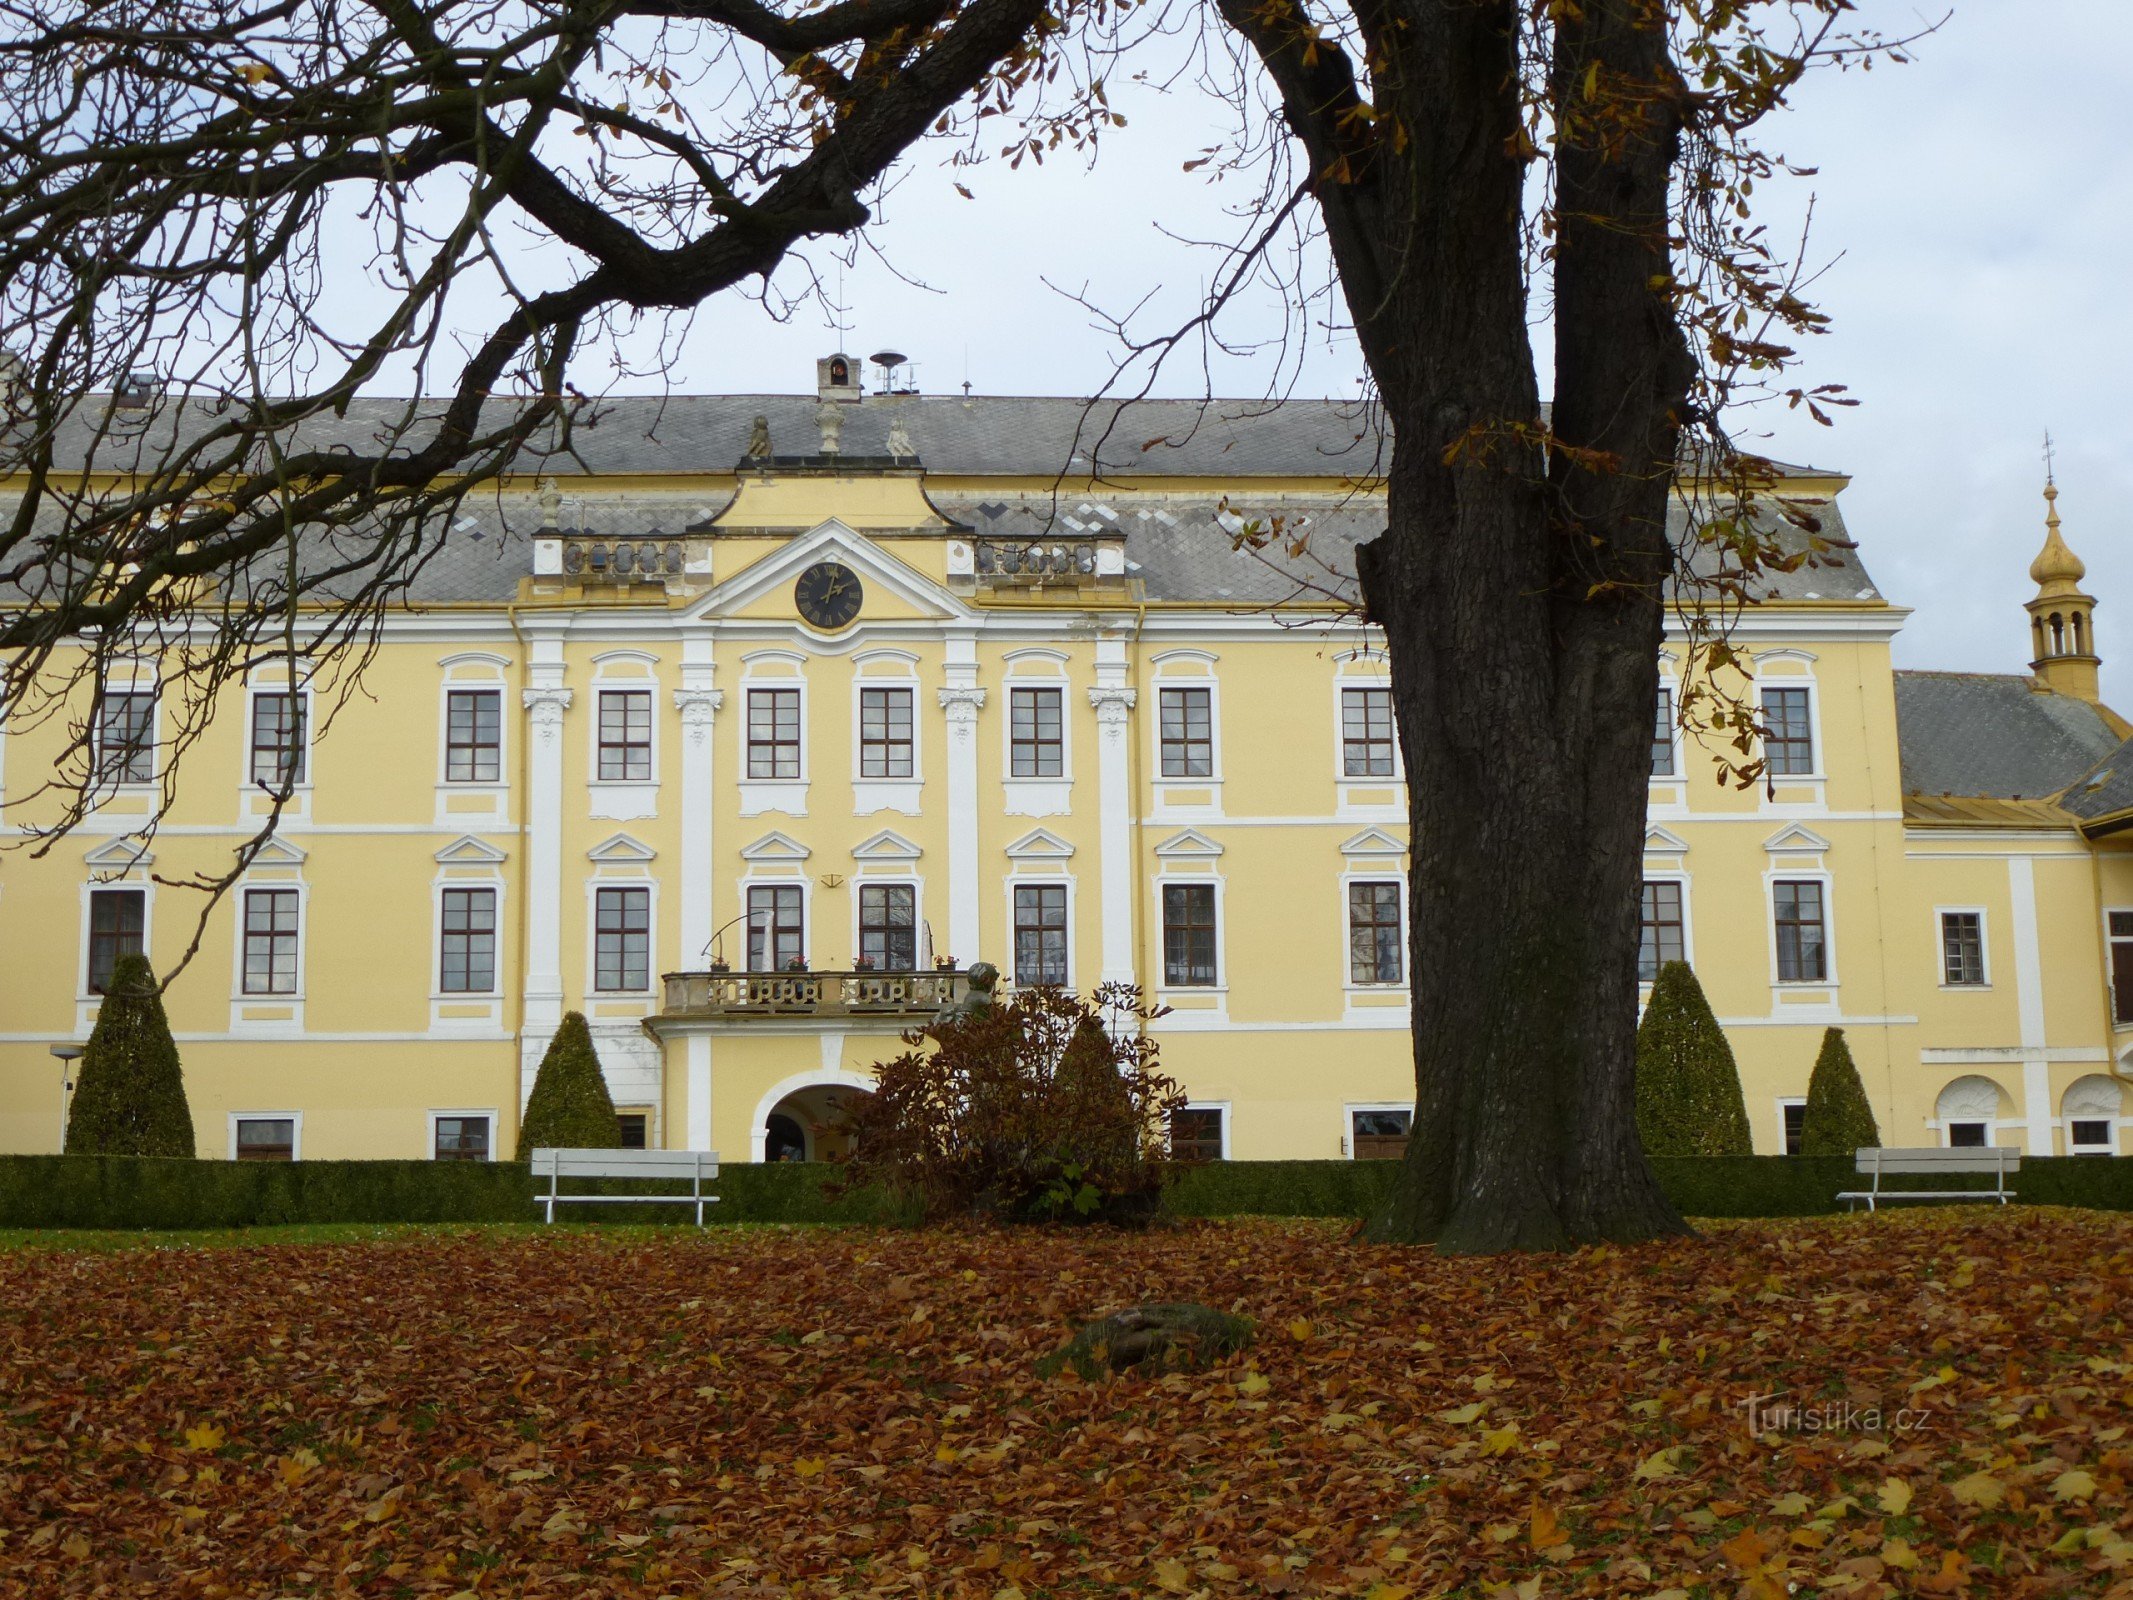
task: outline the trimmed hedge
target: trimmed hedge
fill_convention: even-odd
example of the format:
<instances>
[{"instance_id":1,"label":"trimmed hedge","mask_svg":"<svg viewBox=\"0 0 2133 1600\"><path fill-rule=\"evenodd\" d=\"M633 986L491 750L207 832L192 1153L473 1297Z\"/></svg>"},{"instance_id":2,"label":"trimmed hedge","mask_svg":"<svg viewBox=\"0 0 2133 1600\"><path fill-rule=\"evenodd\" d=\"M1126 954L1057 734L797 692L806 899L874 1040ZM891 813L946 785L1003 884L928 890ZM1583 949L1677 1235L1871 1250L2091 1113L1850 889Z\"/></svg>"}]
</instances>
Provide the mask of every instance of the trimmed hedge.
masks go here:
<instances>
[{"instance_id":1,"label":"trimmed hedge","mask_svg":"<svg viewBox=\"0 0 2133 1600\"><path fill-rule=\"evenodd\" d=\"M533 1180L526 1166L508 1162L318 1161L287 1163L43 1155L0 1157L0 1228L209 1229L273 1224L538 1222ZM1396 1161L1218 1161L1186 1168L1168 1195L1172 1211L1185 1216L1363 1217L1384 1201L1399 1167ZM1744 1218L1823 1215L1836 1211L1835 1193L1859 1186L1849 1157L1659 1157L1652 1163L1669 1198L1687 1216ZM711 1223L885 1223L903 1220L881 1196L867 1192L830 1200L823 1188L838 1170L823 1164L774 1163L727 1165L714 1186L721 1202L706 1211ZM2022 1202L2133 1211L2133 1158L2063 1157L2025 1159L2015 1185ZM572 1222L688 1222L686 1207L572 1207L559 1214ZM1987 1187L1981 1178L1932 1179L1934 1187Z\"/></svg>"}]
</instances>

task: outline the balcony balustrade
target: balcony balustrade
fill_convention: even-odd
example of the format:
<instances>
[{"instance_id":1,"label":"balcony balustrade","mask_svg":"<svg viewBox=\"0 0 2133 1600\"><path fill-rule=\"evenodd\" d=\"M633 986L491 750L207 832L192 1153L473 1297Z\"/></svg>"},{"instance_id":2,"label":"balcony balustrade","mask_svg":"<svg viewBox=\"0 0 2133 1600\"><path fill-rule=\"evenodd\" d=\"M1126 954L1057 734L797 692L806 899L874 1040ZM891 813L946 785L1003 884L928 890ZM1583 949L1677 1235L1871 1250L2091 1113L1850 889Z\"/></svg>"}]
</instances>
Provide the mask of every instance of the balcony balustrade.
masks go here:
<instances>
[{"instance_id":1,"label":"balcony balustrade","mask_svg":"<svg viewBox=\"0 0 2133 1600\"><path fill-rule=\"evenodd\" d=\"M785 1018L881 1018L923 1022L968 992L968 974L959 970L926 971L684 972L664 974L664 1020L740 1020Z\"/></svg>"}]
</instances>

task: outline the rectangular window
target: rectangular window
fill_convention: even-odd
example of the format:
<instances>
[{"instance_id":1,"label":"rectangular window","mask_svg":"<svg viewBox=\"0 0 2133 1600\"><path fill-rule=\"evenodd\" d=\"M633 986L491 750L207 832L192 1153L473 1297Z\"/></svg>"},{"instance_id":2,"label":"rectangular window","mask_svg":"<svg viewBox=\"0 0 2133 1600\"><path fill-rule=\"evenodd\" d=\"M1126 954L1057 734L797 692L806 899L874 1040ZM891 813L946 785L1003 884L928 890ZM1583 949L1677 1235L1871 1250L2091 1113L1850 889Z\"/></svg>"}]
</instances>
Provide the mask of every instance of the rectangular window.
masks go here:
<instances>
[{"instance_id":1,"label":"rectangular window","mask_svg":"<svg viewBox=\"0 0 2133 1600\"><path fill-rule=\"evenodd\" d=\"M1641 919L1638 975L1640 983L1655 983L1661 967L1668 963L1686 960L1684 929L1682 885L1678 882L1646 881L1641 890Z\"/></svg>"},{"instance_id":2,"label":"rectangular window","mask_svg":"<svg viewBox=\"0 0 2133 1600\"><path fill-rule=\"evenodd\" d=\"M1217 983L1216 958L1215 887L1211 884L1172 884L1163 886L1164 983L1174 987L1211 987Z\"/></svg>"},{"instance_id":3,"label":"rectangular window","mask_svg":"<svg viewBox=\"0 0 2133 1600\"><path fill-rule=\"evenodd\" d=\"M648 690L602 691L598 698L598 780L614 782L651 782L653 777L652 742L652 695Z\"/></svg>"},{"instance_id":4,"label":"rectangular window","mask_svg":"<svg viewBox=\"0 0 2133 1600\"><path fill-rule=\"evenodd\" d=\"M236 1158L241 1161L292 1161L295 1153L295 1120L288 1118L241 1118L237 1121L235 1138Z\"/></svg>"},{"instance_id":5,"label":"rectangular window","mask_svg":"<svg viewBox=\"0 0 2133 1600\"><path fill-rule=\"evenodd\" d=\"M1162 688L1159 694L1161 773L1166 778L1207 778L1213 776L1212 695L1210 688Z\"/></svg>"},{"instance_id":6,"label":"rectangular window","mask_svg":"<svg viewBox=\"0 0 2133 1600\"><path fill-rule=\"evenodd\" d=\"M859 954L879 971L914 971L917 961L915 890L914 886L862 884L860 893Z\"/></svg>"},{"instance_id":7,"label":"rectangular window","mask_svg":"<svg viewBox=\"0 0 2133 1600\"><path fill-rule=\"evenodd\" d=\"M2133 911L2113 910L2108 915L2110 974L2114 1023L2133 1024Z\"/></svg>"},{"instance_id":8,"label":"rectangular window","mask_svg":"<svg viewBox=\"0 0 2133 1600\"><path fill-rule=\"evenodd\" d=\"M1785 982L1827 982L1828 976L1822 883L1815 881L1779 881L1773 885L1775 924L1779 980Z\"/></svg>"},{"instance_id":9,"label":"rectangular window","mask_svg":"<svg viewBox=\"0 0 2133 1600\"><path fill-rule=\"evenodd\" d=\"M1651 757L1651 776L1656 777L1673 777L1676 773L1674 710L1673 691L1663 686L1658 692Z\"/></svg>"},{"instance_id":10,"label":"rectangular window","mask_svg":"<svg viewBox=\"0 0 2133 1600\"><path fill-rule=\"evenodd\" d=\"M913 692L902 688L861 689L861 777L869 779L906 779L913 776Z\"/></svg>"},{"instance_id":11,"label":"rectangular window","mask_svg":"<svg viewBox=\"0 0 2133 1600\"><path fill-rule=\"evenodd\" d=\"M650 987L650 889L638 887L596 889L595 990L602 992L641 992Z\"/></svg>"},{"instance_id":12,"label":"rectangular window","mask_svg":"<svg viewBox=\"0 0 2133 1600\"><path fill-rule=\"evenodd\" d=\"M1212 1161L1224 1159L1224 1108L1179 1108L1170 1113L1169 1142L1171 1158L1180 1161Z\"/></svg>"},{"instance_id":13,"label":"rectangular window","mask_svg":"<svg viewBox=\"0 0 2133 1600\"><path fill-rule=\"evenodd\" d=\"M1019 986L1065 985L1068 980L1067 891L1063 884L1016 885L1013 892L1014 939L1014 982Z\"/></svg>"},{"instance_id":14,"label":"rectangular window","mask_svg":"<svg viewBox=\"0 0 2133 1600\"><path fill-rule=\"evenodd\" d=\"M799 689L753 689L748 692L747 725L748 778L797 781L801 776L800 693Z\"/></svg>"},{"instance_id":15,"label":"rectangular window","mask_svg":"<svg viewBox=\"0 0 2133 1600\"><path fill-rule=\"evenodd\" d=\"M1390 689L1384 688L1351 688L1342 690L1342 769L1344 777L1393 777L1395 772L1395 738Z\"/></svg>"},{"instance_id":16,"label":"rectangular window","mask_svg":"<svg viewBox=\"0 0 2133 1600\"><path fill-rule=\"evenodd\" d=\"M447 693L446 780L450 782L496 783L501 779L501 694L496 689L454 690Z\"/></svg>"},{"instance_id":17,"label":"rectangular window","mask_svg":"<svg viewBox=\"0 0 2133 1600\"><path fill-rule=\"evenodd\" d=\"M1766 729L1767 772L1773 776L1809 775L1815 773L1815 755L1810 717L1810 691L1803 688L1777 688L1763 690L1761 700Z\"/></svg>"},{"instance_id":18,"label":"rectangular window","mask_svg":"<svg viewBox=\"0 0 2133 1600\"><path fill-rule=\"evenodd\" d=\"M447 888L442 893L440 992L447 994L487 994L495 991L497 954L496 891L488 888Z\"/></svg>"},{"instance_id":19,"label":"rectangular window","mask_svg":"<svg viewBox=\"0 0 2133 1600\"><path fill-rule=\"evenodd\" d=\"M1982 986L1986 982L1982 914L1977 912L1943 912L1940 917L1944 984L1950 986Z\"/></svg>"},{"instance_id":20,"label":"rectangular window","mask_svg":"<svg viewBox=\"0 0 2133 1600\"><path fill-rule=\"evenodd\" d=\"M2115 1154L2114 1124L2109 1118L2079 1118L2068 1121L2070 1152L2078 1155L2099 1154L2106 1155Z\"/></svg>"},{"instance_id":21,"label":"rectangular window","mask_svg":"<svg viewBox=\"0 0 2133 1600\"><path fill-rule=\"evenodd\" d=\"M269 692L255 694L252 699L250 776L253 782L272 790L298 786L307 781L307 736L304 697L301 693Z\"/></svg>"},{"instance_id":22,"label":"rectangular window","mask_svg":"<svg viewBox=\"0 0 2133 1600\"><path fill-rule=\"evenodd\" d=\"M89 898L88 990L92 994L103 994L108 987L117 960L124 955L144 953L145 891L138 889L92 889Z\"/></svg>"},{"instance_id":23,"label":"rectangular window","mask_svg":"<svg viewBox=\"0 0 2133 1600\"><path fill-rule=\"evenodd\" d=\"M143 784L155 781L155 695L151 692L106 692L99 708L96 735L95 767L98 780L104 783Z\"/></svg>"},{"instance_id":24,"label":"rectangular window","mask_svg":"<svg viewBox=\"0 0 2133 1600\"><path fill-rule=\"evenodd\" d=\"M1805 1100L1787 1100L1780 1104L1783 1128L1784 1154L1795 1157L1801 1153L1803 1137Z\"/></svg>"},{"instance_id":25,"label":"rectangular window","mask_svg":"<svg viewBox=\"0 0 2133 1600\"><path fill-rule=\"evenodd\" d=\"M1351 1113L1351 1151L1356 1160L1399 1159L1405 1157L1411 1130L1412 1110L1358 1110Z\"/></svg>"},{"instance_id":26,"label":"rectangular window","mask_svg":"<svg viewBox=\"0 0 2133 1600\"><path fill-rule=\"evenodd\" d=\"M299 892L292 888L245 890L243 908L242 992L248 995L294 995L297 990Z\"/></svg>"},{"instance_id":27,"label":"rectangular window","mask_svg":"<svg viewBox=\"0 0 2133 1600\"><path fill-rule=\"evenodd\" d=\"M433 1159L441 1161L486 1161L490 1159L491 1141L491 1119L486 1116L442 1116L434 1119Z\"/></svg>"},{"instance_id":28,"label":"rectangular window","mask_svg":"<svg viewBox=\"0 0 2133 1600\"><path fill-rule=\"evenodd\" d=\"M1989 1128L1987 1123L1980 1121L1960 1121L1947 1124L1948 1145L1953 1148L1981 1148L1988 1147Z\"/></svg>"},{"instance_id":29,"label":"rectangular window","mask_svg":"<svg viewBox=\"0 0 2133 1600\"><path fill-rule=\"evenodd\" d=\"M1351 882L1347 885L1350 983L1399 985L1403 977L1402 914L1400 884L1396 881Z\"/></svg>"},{"instance_id":30,"label":"rectangular window","mask_svg":"<svg viewBox=\"0 0 2133 1600\"><path fill-rule=\"evenodd\" d=\"M1011 731L1011 774L1016 777L1055 778L1063 775L1063 691L1051 688L1015 688L1010 695Z\"/></svg>"},{"instance_id":31,"label":"rectangular window","mask_svg":"<svg viewBox=\"0 0 2133 1600\"><path fill-rule=\"evenodd\" d=\"M789 970L803 960L803 893L798 886L758 887L748 889L747 965L750 971L763 972Z\"/></svg>"},{"instance_id":32,"label":"rectangular window","mask_svg":"<svg viewBox=\"0 0 2133 1600\"><path fill-rule=\"evenodd\" d=\"M622 1149L642 1150L648 1148L649 1113L640 1112L618 1112L617 1118Z\"/></svg>"}]
</instances>

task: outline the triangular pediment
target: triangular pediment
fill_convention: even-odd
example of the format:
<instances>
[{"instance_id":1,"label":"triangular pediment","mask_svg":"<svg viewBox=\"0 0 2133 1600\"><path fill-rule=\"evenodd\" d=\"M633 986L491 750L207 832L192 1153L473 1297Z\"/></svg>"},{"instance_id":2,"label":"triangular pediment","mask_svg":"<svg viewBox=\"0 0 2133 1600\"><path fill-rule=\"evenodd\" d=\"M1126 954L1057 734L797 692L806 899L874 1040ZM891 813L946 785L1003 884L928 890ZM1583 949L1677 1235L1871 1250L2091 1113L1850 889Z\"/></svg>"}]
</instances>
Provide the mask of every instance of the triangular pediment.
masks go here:
<instances>
[{"instance_id":1,"label":"triangular pediment","mask_svg":"<svg viewBox=\"0 0 2133 1600\"><path fill-rule=\"evenodd\" d=\"M855 859L866 861L908 861L918 859L922 854L921 846L890 829L884 829L854 847L852 853Z\"/></svg>"},{"instance_id":2,"label":"triangular pediment","mask_svg":"<svg viewBox=\"0 0 2133 1600\"><path fill-rule=\"evenodd\" d=\"M500 864L508 858L505 851L471 835L463 835L436 852L434 859L441 864L455 865Z\"/></svg>"},{"instance_id":3,"label":"triangular pediment","mask_svg":"<svg viewBox=\"0 0 2133 1600\"><path fill-rule=\"evenodd\" d=\"M1344 856L1400 856L1406 853L1406 845L1380 828L1370 827L1349 838L1339 847Z\"/></svg>"},{"instance_id":4,"label":"triangular pediment","mask_svg":"<svg viewBox=\"0 0 2133 1600\"><path fill-rule=\"evenodd\" d=\"M1185 829L1156 845L1153 852L1160 858L1207 858L1223 854L1223 845L1194 829Z\"/></svg>"},{"instance_id":5,"label":"triangular pediment","mask_svg":"<svg viewBox=\"0 0 2133 1600\"><path fill-rule=\"evenodd\" d=\"M1687 841L1665 827L1654 825L1648 827L1643 846L1644 853L1648 855L1684 855L1690 850Z\"/></svg>"},{"instance_id":6,"label":"triangular pediment","mask_svg":"<svg viewBox=\"0 0 2133 1600\"><path fill-rule=\"evenodd\" d=\"M1764 849L1770 853L1821 853L1831 848L1828 841L1801 824L1795 823L1784 828L1765 841Z\"/></svg>"},{"instance_id":7,"label":"triangular pediment","mask_svg":"<svg viewBox=\"0 0 2133 1600\"><path fill-rule=\"evenodd\" d=\"M1040 827L1025 834L1006 847L1006 854L1014 860L1063 860L1074 855L1074 846L1051 831Z\"/></svg>"},{"instance_id":8,"label":"triangular pediment","mask_svg":"<svg viewBox=\"0 0 2133 1600\"><path fill-rule=\"evenodd\" d=\"M743 858L752 861L794 862L806 860L811 853L808 847L781 831L774 830L739 851Z\"/></svg>"},{"instance_id":9,"label":"triangular pediment","mask_svg":"<svg viewBox=\"0 0 2133 1600\"><path fill-rule=\"evenodd\" d=\"M627 834L618 832L588 850L588 859L598 862L642 863L655 859L656 850Z\"/></svg>"},{"instance_id":10,"label":"triangular pediment","mask_svg":"<svg viewBox=\"0 0 2133 1600\"><path fill-rule=\"evenodd\" d=\"M862 588L890 598L897 611L933 620L971 616L970 609L947 589L834 518L787 543L714 587L691 611L692 617L735 615L796 581L801 573L819 562L835 560L848 567L860 580ZM859 621L864 624L869 609L863 604Z\"/></svg>"},{"instance_id":11,"label":"triangular pediment","mask_svg":"<svg viewBox=\"0 0 2133 1600\"><path fill-rule=\"evenodd\" d=\"M141 839L133 837L117 837L109 840L85 852L83 859L86 865L100 873L117 873L139 867L144 869L153 865L154 858Z\"/></svg>"},{"instance_id":12,"label":"triangular pediment","mask_svg":"<svg viewBox=\"0 0 2133 1600\"><path fill-rule=\"evenodd\" d=\"M252 856L251 866L300 866L308 859L307 852L278 835L267 838Z\"/></svg>"}]
</instances>

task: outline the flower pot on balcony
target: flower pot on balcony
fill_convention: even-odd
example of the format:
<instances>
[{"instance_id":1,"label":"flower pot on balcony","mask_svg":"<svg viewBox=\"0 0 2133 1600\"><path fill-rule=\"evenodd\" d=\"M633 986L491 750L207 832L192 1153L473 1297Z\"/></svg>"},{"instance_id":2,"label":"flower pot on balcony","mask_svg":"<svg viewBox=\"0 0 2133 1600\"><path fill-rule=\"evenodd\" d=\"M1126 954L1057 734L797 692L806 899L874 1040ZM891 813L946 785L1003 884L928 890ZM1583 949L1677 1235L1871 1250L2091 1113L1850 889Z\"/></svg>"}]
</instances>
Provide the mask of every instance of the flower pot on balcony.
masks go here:
<instances>
[{"instance_id":1,"label":"flower pot on balcony","mask_svg":"<svg viewBox=\"0 0 2133 1600\"><path fill-rule=\"evenodd\" d=\"M788 961L784 970L790 973L806 973L809 969L804 958L800 957L795 957Z\"/></svg>"},{"instance_id":2,"label":"flower pot on balcony","mask_svg":"<svg viewBox=\"0 0 2133 1600\"><path fill-rule=\"evenodd\" d=\"M871 958L863 956L854 957L852 970L856 972L872 972L875 968L875 964Z\"/></svg>"},{"instance_id":3,"label":"flower pot on balcony","mask_svg":"<svg viewBox=\"0 0 2133 1600\"><path fill-rule=\"evenodd\" d=\"M713 958L709 965L709 971L716 974L730 973L730 965L724 958Z\"/></svg>"},{"instance_id":4,"label":"flower pot on balcony","mask_svg":"<svg viewBox=\"0 0 2133 1600\"><path fill-rule=\"evenodd\" d=\"M937 972L952 972L958 970L958 964L954 956L944 956L936 959L935 968Z\"/></svg>"}]
</instances>

